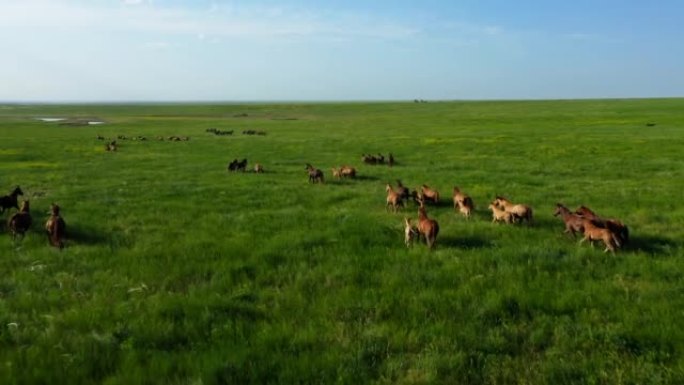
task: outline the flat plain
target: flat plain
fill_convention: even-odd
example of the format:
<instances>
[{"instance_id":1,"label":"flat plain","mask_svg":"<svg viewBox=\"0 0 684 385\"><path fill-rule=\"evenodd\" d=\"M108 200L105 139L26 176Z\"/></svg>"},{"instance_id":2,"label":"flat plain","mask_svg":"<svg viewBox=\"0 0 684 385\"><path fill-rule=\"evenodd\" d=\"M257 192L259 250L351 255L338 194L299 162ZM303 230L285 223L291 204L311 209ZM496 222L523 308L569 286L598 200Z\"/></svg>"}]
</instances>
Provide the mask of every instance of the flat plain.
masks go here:
<instances>
[{"instance_id":1,"label":"flat plain","mask_svg":"<svg viewBox=\"0 0 684 385\"><path fill-rule=\"evenodd\" d=\"M5 221L14 211L2 214L0 244L0 383L129 384L367 383L542 384L684 384L684 242L684 99L626 100L265 104L0 105L0 196L20 185L30 203L34 224L23 240L12 241ZM442 204L426 208L441 226L434 251L419 243L407 249L403 241L403 217L417 218L417 206L410 204L395 214L385 209L385 184L400 180L411 189L426 184L441 192ZM606 217L618 218L630 227L630 242L614 255L563 234L563 223L552 215L556 202L574 208L584 204ZM534 207L532 226L493 224L487 206L498 194ZM65 250L50 248L42 228L51 202L59 203L68 228ZM469 221L454 212L450 193L455 185L472 197L477 210ZM263 164L265 173L227 172L226 165L235 158ZM395 166L363 164L361 154L393 153ZM334 180L329 169L345 164L357 167L358 179ZM325 184L308 184L306 162L324 170ZM98 135L110 139L144 136L147 140L118 140L118 151L108 153ZM233 130L233 135L216 136L206 129ZM267 135L242 135L243 130L263 131ZM157 140L188 135L189 141ZM38 118L66 118L48 123Z\"/></svg>"}]
</instances>

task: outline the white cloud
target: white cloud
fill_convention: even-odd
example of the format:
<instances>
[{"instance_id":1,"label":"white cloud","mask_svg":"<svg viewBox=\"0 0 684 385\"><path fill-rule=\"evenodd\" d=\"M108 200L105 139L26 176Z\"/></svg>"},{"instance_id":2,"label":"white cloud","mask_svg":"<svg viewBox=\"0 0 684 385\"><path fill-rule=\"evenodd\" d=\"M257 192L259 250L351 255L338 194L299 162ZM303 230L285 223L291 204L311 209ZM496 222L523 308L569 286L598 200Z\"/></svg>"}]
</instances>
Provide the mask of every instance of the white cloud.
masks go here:
<instances>
[{"instance_id":1,"label":"white cloud","mask_svg":"<svg viewBox=\"0 0 684 385\"><path fill-rule=\"evenodd\" d=\"M396 22L361 18L356 15L338 15L317 13L304 10L279 7L247 6L239 7L214 4L207 8L173 7L162 7L146 0L121 0L121 6L105 5L101 3L85 5L70 1L25 0L20 2L0 2L0 30L43 29L56 28L80 32L99 30L122 32L139 32L169 35L180 35L213 37L260 38L299 37L348 38L361 37L387 39L404 39L419 33L419 29ZM132 6L144 4L148 5L144 7Z\"/></svg>"}]
</instances>

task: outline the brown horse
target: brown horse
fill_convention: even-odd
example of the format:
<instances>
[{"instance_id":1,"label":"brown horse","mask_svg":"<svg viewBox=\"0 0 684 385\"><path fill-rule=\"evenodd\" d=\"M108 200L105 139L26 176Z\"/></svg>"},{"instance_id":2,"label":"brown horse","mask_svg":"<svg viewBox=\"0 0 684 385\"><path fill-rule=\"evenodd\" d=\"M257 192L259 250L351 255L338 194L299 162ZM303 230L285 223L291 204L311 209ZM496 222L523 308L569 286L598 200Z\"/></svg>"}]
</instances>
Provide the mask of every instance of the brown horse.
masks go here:
<instances>
[{"instance_id":1,"label":"brown horse","mask_svg":"<svg viewBox=\"0 0 684 385\"><path fill-rule=\"evenodd\" d=\"M600 226L600 223L594 220L587 218L583 218L582 223L584 230L584 238L580 240L580 244L585 241L589 240L592 245L594 240L602 240L607 248L603 251L605 252L612 251L610 252L615 253L615 248L620 247L621 245L619 240L615 233L613 233L610 229Z\"/></svg>"},{"instance_id":2,"label":"brown horse","mask_svg":"<svg viewBox=\"0 0 684 385\"><path fill-rule=\"evenodd\" d=\"M585 206L581 206L574 212L585 217L593 220L600 226L605 227L609 229L619 238L621 245L626 244L629 240L629 230L627 226L619 220L615 219L607 219L599 216L589 208Z\"/></svg>"},{"instance_id":3,"label":"brown horse","mask_svg":"<svg viewBox=\"0 0 684 385\"><path fill-rule=\"evenodd\" d=\"M437 236L439 232L439 225L437 221L433 219L428 218L424 206L420 206L418 213L419 214L418 225L418 231L421 236L425 239L428 248L433 249Z\"/></svg>"},{"instance_id":4,"label":"brown horse","mask_svg":"<svg viewBox=\"0 0 684 385\"><path fill-rule=\"evenodd\" d=\"M367 164L377 164L378 159L374 156L369 154L362 154L362 161Z\"/></svg>"},{"instance_id":5,"label":"brown horse","mask_svg":"<svg viewBox=\"0 0 684 385\"><path fill-rule=\"evenodd\" d=\"M341 176L347 178L347 177L352 179L356 177L356 169L353 167L346 165L342 165L339 171L339 172Z\"/></svg>"},{"instance_id":6,"label":"brown horse","mask_svg":"<svg viewBox=\"0 0 684 385\"><path fill-rule=\"evenodd\" d=\"M436 204L440 203L439 202L439 196L440 198L438 191L432 189L428 186L424 184L421 187L421 192L422 200L425 202L430 202Z\"/></svg>"},{"instance_id":7,"label":"brown horse","mask_svg":"<svg viewBox=\"0 0 684 385\"><path fill-rule=\"evenodd\" d=\"M259 163L255 163L254 170L255 173L263 173L264 171L263 165Z\"/></svg>"},{"instance_id":8,"label":"brown horse","mask_svg":"<svg viewBox=\"0 0 684 385\"><path fill-rule=\"evenodd\" d=\"M314 168L311 164L307 163L305 169L307 170L309 178L309 182L312 183L324 183L324 176L323 172L319 169Z\"/></svg>"},{"instance_id":9,"label":"brown horse","mask_svg":"<svg viewBox=\"0 0 684 385\"><path fill-rule=\"evenodd\" d=\"M25 232L29 230L32 223L32 219L29 210L29 200L23 201L19 212L15 213L8 221L8 226L13 239L16 239L16 235L21 235L23 240Z\"/></svg>"},{"instance_id":10,"label":"brown horse","mask_svg":"<svg viewBox=\"0 0 684 385\"><path fill-rule=\"evenodd\" d=\"M523 204L514 204L506 198L501 196L497 196L494 204L501 209L514 214L514 219L522 221L522 220L526 220L528 224L531 224L532 219L533 215L532 209L530 206Z\"/></svg>"},{"instance_id":11,"label":"brown horse","mask_svg":"<svg viewBox=\"0 0 684 385\"><path fill-rule=\"evenodd\" d=\"M410 193L408 188L404 186L400 180L396 180L397 186L397 190L396 190L400 195L403 200L408 201L409 197L410 197Z\"/></svg>"},{"instance_id":12,"label":"brown horse","mask_svg":"<svg viewBox=\"0 0 684 385\"><path fill-rule=\"evenodd\" d=\"M8 195L0 197L0 213L4 213L6 209L7 210L13 207L19 210L19 207L17 198L19 195L23 195L23 191L21 190L19 186L16 186L14 190Z\"/></svg>"},{"instance_id":13,"label":"brown horse","mask_svg":"<svg viewBox=\"0 0 684 385\"><path fill-rule=\"evenodd\" d=\"M474 203L471 197L461 192L459 188L455 186L453 189L453 196L454 210L458 210L468 219L470 218L471 214L474 209Z\"/></svg>"},{"instance_id":14,"label":"brown horse","mask_svg":"<svg viewBox=\"0 0 684 385\"><path fill-rule=\"evenodd\" d=\"M574 237L576 237L576 233L578 232L582 233L584 231L583 224L583 218L581 215L572 212L566 207L560 203L556 203L556 209L553 215L556 216L560 215L565 225L564 233L570 233Z\"/></svg>"},{"instance_id":15,"label":"brown horse","mask_svg":"<svg viewBox=\"0 0 684 385\"><path fill-rule=\"evenodd\" d=\"M62 249L64 245L63 239L65 235L66 223L60 215L60 207L52 202L51 207L51 215L45 224L45 227L50 245Z\"/></svg>"},{"instance_id":16,"label":"brown horse","mask_svg":"<svg viewBox=\"0 0 684 385\"><path fill-rule=\"evenodd\" d=\"M387 197L386 198L386 209L392 206L392 211L396 213L399 206L403 206L403 201L399 193L393 190L393 189L389 183L386 186Z\"/></svg>"}]
</instances>

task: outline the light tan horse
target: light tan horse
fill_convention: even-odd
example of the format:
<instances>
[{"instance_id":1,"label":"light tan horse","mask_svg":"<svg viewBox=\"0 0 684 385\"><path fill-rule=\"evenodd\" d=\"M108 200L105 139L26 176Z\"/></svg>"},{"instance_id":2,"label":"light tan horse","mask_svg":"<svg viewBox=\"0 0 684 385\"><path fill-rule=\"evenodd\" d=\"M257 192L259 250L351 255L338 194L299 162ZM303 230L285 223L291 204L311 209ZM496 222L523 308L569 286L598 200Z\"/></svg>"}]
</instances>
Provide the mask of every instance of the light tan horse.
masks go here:
<instances>
[{"instance_id":1,"label":"light tan horse","mask_svg":"<svg viewBox=\"0 0 684 385\"><path fill-rule=\"evenodd\" d=\"M346 165L342 165L339 171L339 172L342 177L355 178L356 176L356 169L353 167Z\"/></svg>"},{"instance_id":2,"label":"light tan horse","mask_svg":"<svg viewBox=\"0 0 684 385\"><path fill-rule=\"evenodd\" d=\"M510 223L514 223L514 214L506 211L500 208L493 201L488 207L492 212L493 220L492 218L492 223L499 222Z\"/></svg>"},{"instance_id":3,"label":"light tan horse","mask_svg":"<svg viewBox=\"0 0 684 385\"><path fill-rule=\"evenodd\" d=\"M528 224L531 224L533 213L532 209L530 206L523 204L514 204L506 198L501 196L497 196L494 204L501 209L502 209L515 215L514 219L526 220Z\"/></svg>"},{"instance_id":4,"label":"light tan horse","mask_svg":"<svg viewBox=\"0 0 684 385\"><path fill-rule=\"evenodd\" d=\"M418 229L410 223L410 218L406 217L404 219L404 226L405 244L407 248L410 247L414 240L419 236Z\"/></svg>"},{"instance_id":5,"label":"light tan horse","mask_svg":"<svg viewBox=\"0 0 684 385\"><path fill-rule=\"evenodd\" d=\"M400 194L393 190L390 184L386 184L386 189L387 194L386 201L386 210L391 206L394 213L396 213L399 206L403 206L403 201Z\"/></svg>"}]
</instances>

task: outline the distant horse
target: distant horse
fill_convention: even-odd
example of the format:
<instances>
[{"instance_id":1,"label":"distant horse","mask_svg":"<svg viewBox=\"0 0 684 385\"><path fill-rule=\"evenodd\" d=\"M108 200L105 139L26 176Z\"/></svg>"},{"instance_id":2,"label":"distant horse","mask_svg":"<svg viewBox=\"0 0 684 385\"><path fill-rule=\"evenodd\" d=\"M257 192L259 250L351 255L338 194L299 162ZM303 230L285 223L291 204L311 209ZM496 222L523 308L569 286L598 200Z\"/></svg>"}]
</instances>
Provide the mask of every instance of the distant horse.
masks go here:
<instances>
[{"instance_id":1,"label":"distant horse","mask_svg":"<svg viewBox=\"0 0 684 385\"><path fill-rule=\"evenodd\" d=\"M308 173L310 183L324 183L324 176L323 172L319 169L314 168L311 164L307 163L305 169Z\"/></svg>"},{"instance_id":2,"label":"distant horse","mask_svg":"<svg viewBox=\"0 0 684 385\"><path fill-rule=\"evenodd\" d=\"M60 215L60 207L52 202L51 207L51 215L45 224L45 227L50 245L62 249L64 245L63 239L65 235L66 225L64 220Z\"/></svg>"},{"instance_id":3,"label":"distant horse","mask_svg":"<svg viewBox=\"0 0 684 385\"><path fill-rule=\"evenodd\" d=\"M409 189L403 185L401 181L397 179L396 181L397 183L397 190L396 190L400 195L402 199L403 200L408 201L410 194Z\"/></svg>"},{"instance_id":4,"label":"distant horse","mask_svg":"<svg viewBox=\"0 0 684 385\"><path fill-rule=\"evenodd\" d=\"M254 172L257 173L263 173L264 171L263 167L260 163L256 163L254 167Z\"/></svg>"},{"instance_id":5,"label":"distant horse","mask_svg":"<svg viewBox=\"0 0 684 385\"><path fill-rule=\"evenodd\" d=\"M362 161L367 164L377 164L378 160L375 156L368 154L362 154Z\"/></svg>"},{"instance_id":6,"label":"distant horse","mask_svg":"<svg viewBox=\"0 0 684 385\"><path fill-rule=\"evenodd\" d=\"M248 163L247 159L243 159L239 162L238 162L236 166L236 170L245 172L247 167L247 163Z\"/></svg>"},{"instance_id":7,"label":"distant horse","mask_svg":"<svg viewBox=\"0 0 684 385\"><path fill-rule=\"evenodd\" d=\"M421 187L421 192L422 200L425 202L431 202L438 205L440 197L438 191L434 190L427 186L428 185L423 184Z\"/></svg>"},{"instance_id":8,"label":"distant horse","mask_svg":"<svg viewBox=\"0 0 684 385\"><path fill-rule=\"evenodd\" d=\"M236 171L237 167L238 162L239 163L237 159L233 159L235 160L231 161L227 167L228 170L231 171Z\"/></svg>"},{"instance_id":9,"label":"distant horse","mask_svg":"<svg viewBox=\"0 0 684 385\"><path fill-rule=\"evenodd\" d=\"M15 213L9 220L7 223L14 241L17 235L21 235L22 239L24 238L25 232L29 230L32 223L32 219L29 210L29 200L23 201L19 212Z\"/></svg>"},{"instance_id":10,"label":"distant horse","mask_svg":"<svg viewBox=\"0 0 684 385\"><path fill-rule=\"evenodd\" d=\"M352 178L352 179L356 177L356 169L353 167L346 165L342 165L339 171L341 176L347 178Z\"/></svg>"},{"instance_id":11,"label":"distant horse","mask_svg":"<svg viewBox=\"0 0 684 385\"><path fill-rule=\"evenodd\" d=\"M16 186L14 190L9 194L0 198L0 213L4 213L4 211L8 209L13 207L19 210L19 207L17 198L19 195L23 195L23 191L21 190L19 186Z\"/></svg>"},{"instance_id":12,"label":"distant horse","mask_svg":"<svg viewBox=\"0 0 684 385\"><path fill-rule=\"evenodd\" d=\"M583 218L581 215L572 212L566 207L560 203L556 203L556 209L553 215L558 216L560 215L565 225L564 233L568 233L575 237L577 232L581 233L584 231L583 224Z\"/></svg>"}]
</instances>

